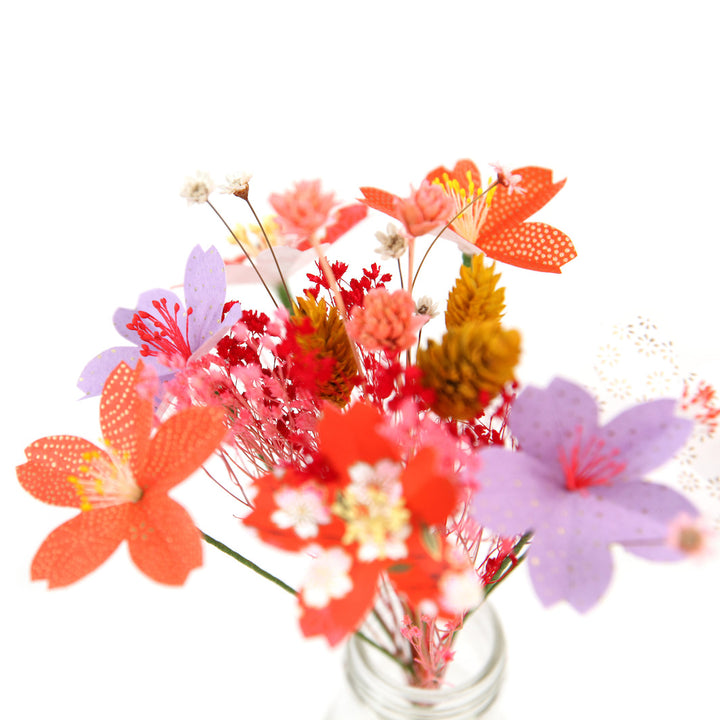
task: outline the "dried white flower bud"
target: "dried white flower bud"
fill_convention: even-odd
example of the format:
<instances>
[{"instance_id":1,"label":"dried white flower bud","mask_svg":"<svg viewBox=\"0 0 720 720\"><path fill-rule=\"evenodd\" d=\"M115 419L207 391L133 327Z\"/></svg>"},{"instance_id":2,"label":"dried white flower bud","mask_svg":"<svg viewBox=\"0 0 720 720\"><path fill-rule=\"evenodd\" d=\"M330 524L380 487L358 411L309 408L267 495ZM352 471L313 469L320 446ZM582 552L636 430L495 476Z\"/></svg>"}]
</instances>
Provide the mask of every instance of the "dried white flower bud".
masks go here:
<instances>
[{"instance_id":1,"label":"dried white flower bud","mask_svg":"<svg viewBox=\"0 0 720 720\"><path fill-rule=\"evenodd\" d=\"M236 174L226 176L226 184L219 189L224 193L231 194L243 199L247 199L249 191L249 182L252 176L251 174L245 173L236 173Z\"/></svg>"},{"instance_id":2,"label":"dried white flower bud","mask_svg":"<svg viewBox=\"0 0 720 720\"><path fill-rule=\"evenodd\" d=\"M416 310L417 314L427 316L433 318L439 314L438 305L428 296L423 296L416 301Z\"/></svg>"},{"instance_id":3,"label":"dried white flower bud","mask_svg":"<svg viewBox=\"0 0 720 720\"><path fill-rule=\"evenodd\" d=\"M400 258L405 252L407 245L407 240L400 232L398 228L392 224L388 224L386 233L379 231L374 234L382 246L374 251L379 253L383 259Z\"/></svg>"},{"instance_id":4,"label":"dried white flower bud","mask_svg":"<svg viewBox=\"0 0 720 720\"><path fill-rule=\"evenodd\" d=\"M189 204L206 202L214 189L214 184L211 178L205 173L201 172L197 172L195 177L187 179L181 190L180 195L188 200Z\"/></svg>"}]
</instances>

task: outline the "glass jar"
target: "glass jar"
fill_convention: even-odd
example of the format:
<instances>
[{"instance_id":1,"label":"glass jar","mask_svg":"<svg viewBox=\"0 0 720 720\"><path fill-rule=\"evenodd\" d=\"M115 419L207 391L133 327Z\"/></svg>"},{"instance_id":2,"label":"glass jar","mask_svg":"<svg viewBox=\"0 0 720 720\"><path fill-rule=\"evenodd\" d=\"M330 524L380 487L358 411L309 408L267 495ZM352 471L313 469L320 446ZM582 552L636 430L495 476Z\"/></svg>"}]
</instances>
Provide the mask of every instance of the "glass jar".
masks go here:
<instances>
[{"instance_id":1,"label":"glass jar","mask_svg":"<svg viewBox=\"0 0 720 720\"><path fill-rule=\"evenodd\" d=\"M455 656L448 669L443 686L437 689L426 689L409 686L401 669L390 659L356 636L349 640L345 653L345 686L325 720L472 720L483 716L497 698L502 682L506 658L505 640L499 620L491 606L485 603L467 618L454 643Z\"/></svg>"}]
</instances>

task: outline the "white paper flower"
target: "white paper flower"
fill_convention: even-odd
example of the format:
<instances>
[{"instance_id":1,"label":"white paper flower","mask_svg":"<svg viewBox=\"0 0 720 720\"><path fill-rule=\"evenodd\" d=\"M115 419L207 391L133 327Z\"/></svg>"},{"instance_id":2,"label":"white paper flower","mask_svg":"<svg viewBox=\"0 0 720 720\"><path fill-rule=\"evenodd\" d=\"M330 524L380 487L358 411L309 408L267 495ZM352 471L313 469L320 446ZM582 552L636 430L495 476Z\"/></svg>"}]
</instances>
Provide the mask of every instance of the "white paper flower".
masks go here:
<instances>
[{"instance_id":1,"label":"white paper flower","mask_svg":"<svg viewBox=\"0 0 720 720\"><path fill-rule=\"evenodd\" d=\"M346 552L339 548L333 548L329 550L320 550L307 575L302 590L303 600L306 606L314 608L322 608L327 606L332 599L339 599L349 593L353 586L349 573L352 562L352 558Z\"/></svg>"}]
</instances>

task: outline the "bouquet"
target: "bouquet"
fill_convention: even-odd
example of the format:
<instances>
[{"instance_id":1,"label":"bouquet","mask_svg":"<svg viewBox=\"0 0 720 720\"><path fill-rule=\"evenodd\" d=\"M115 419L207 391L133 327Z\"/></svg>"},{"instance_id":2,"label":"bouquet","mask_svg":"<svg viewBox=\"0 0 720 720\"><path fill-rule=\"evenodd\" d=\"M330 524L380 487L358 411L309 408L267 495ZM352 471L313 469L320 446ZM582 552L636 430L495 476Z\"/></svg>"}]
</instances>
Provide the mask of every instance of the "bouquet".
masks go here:
<instances>
[{"instance_id":1,"label":"bouquet","mask_svg":"<svg viewBox=\"0 0 720 720\"><path fill-rule=\"evenodd\" d=\"M534 589L544 606L564 601L584 613L602 598L612 576L611 544L650 560L671 561L706 552L710 533L695 506L680 493L646 477L679 452L699 422L714 429L719 413L712 388L633 405L603 426L595 397L582 386L558 377L546 387L520 386L515 372L521 355L521 331L504 326L503 264L556 275L577 253L570 238L549 224L527 220L563 188L548 169L530 166L511 170L498 165L484 184L475 163L463 159L452 168L436 167L403 197L374 187L360 187L358 200L343 204L318 181L304 181L268 199L274 214L261 221L251 201L249 175L231 176L222 190L246 205L256 224L231 227L212 202L213 182L200 173L181 192L190 204L207 204L228 230L241 255L225 260L216 248L195 247L187 261L182 298L167 288L142 293L135 308L119 308L112 319L125 344L100 352L83 369L78 385L87 396L100 396L101 446L67 434L33 441L16 473L23 488L45 503L78 508L79 514L49 534L32 561L31 576L52 588L73 584L98 567L126 540L134 564L156 582L179 586L201 562L204 540L296 596L303 635L324 637L333 647L354 633L399 664L412 687L441 688L465 619L526 559ZM302 584L296 589L196 527L188 511L169 496L172 489L204 465L241 524L271 546L312 558ZM431 272L433 253L456 253L458 272L444 309L414 292L418 274ZM228 284L260 283L267 297L264 307L247 307L228 291ZM355 272L344 259L339 239L351 231L368 260ZM363 626L369 616L376 620L372 633Z\"/></svg>"}]
</instances>

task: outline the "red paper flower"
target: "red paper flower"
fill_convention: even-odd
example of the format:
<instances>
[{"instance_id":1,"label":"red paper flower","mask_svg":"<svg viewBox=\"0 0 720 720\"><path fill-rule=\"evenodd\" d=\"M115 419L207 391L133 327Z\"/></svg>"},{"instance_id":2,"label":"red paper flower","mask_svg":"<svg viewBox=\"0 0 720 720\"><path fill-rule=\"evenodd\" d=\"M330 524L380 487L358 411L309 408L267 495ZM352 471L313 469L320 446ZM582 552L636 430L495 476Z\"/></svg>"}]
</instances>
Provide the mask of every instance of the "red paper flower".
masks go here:
<instances>
[{"instance_id":1,"label":"red paper flower","mask_svg":"<svg viewBox=\"0 0 720 720\"><path fill-rule=\"evenodd\" d=\"M50 588L69 585L96 569L127 539L132 560L140 570L156 581L172 585L182 585L190 571L202 563L200 535L188 513L167 495L168 491L191 474L210 456L225 436L224 409L217 407L194 407L179 412L153 432L153 402L138 394L137 388L143 369L142 362L134 370L122 362L109 376L102 391L100 406L100 422L105 444L102 449L81 438L70 436L52 436L35 441L25 450L28 461L17 468L18 479L25 489L39 499L50 504L80 508L79 514L53 531L38 550L31 567L32 580L47 579Z\"/></svg>"},{"instance_id":2,"label":"red paper flower","mask_svg":"<svg viewBox=\"0 0 720 720\"><path fill-rule=\"evenodd\" d=\"M517 177L523 192L512 192L514 185L502 181L482 199L478 200L453 222L451 229L464 241L493 259L530 270L559 273L560 267L578 255L571 241L564 233L545 223L524 221L550 201L564 185L565 180L553 184L551 170L537 167L524 167L511 171L511 177ZM426 180L440 185L454 201L456 214L483 191L479 171L472 161L466 159L458 161L452 171L441 165L427 174ZM398 197L376 188L362 187L365 204L400 220L397 212Z\"/></svg>"},{"instance_id":3,"label":"red paper flower","mask_svg":"<svg viewBox=\"0 0 720 720\"><path fill-rule=\"evenodd\" d=\"M289 551L309 550L315 559L300 590L301 628L306 636L324 635L333 646L358 627L372 607L380 574L385 572L399 594L415 607L428 600L437 606L443 603L441 585L444 572L456 570L448 558L444 533L431 530L443 526L458 502L458 489L450 473L440 468L433 449L422 448L406 463L395 444L381 434L382 416L372 407L361 402L343 414L328 405L318 426L320 451L326 471L321 479L291 470L279 477L271 473L258 480L254 510L244 522L257 528L263 540Z\"/></svg>"}]
</instances>

